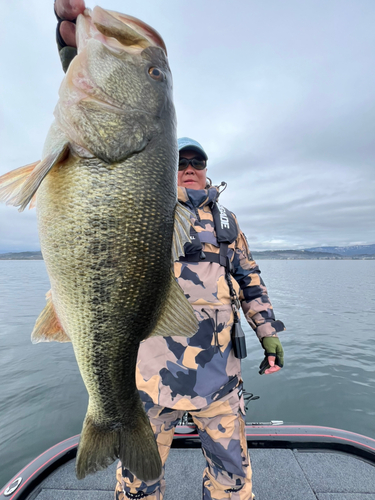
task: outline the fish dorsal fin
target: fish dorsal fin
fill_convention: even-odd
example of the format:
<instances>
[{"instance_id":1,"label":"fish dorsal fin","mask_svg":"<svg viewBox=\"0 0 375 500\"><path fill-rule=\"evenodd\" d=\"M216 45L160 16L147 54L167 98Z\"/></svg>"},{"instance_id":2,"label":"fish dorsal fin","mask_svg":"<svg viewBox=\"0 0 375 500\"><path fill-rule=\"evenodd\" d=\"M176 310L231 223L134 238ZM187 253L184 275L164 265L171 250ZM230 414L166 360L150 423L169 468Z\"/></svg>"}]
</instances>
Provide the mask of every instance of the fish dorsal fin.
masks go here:
<instances>
[{"instance_id":1,"label":"fish dorsal fin","mask_svg":"<svg viewBox=\"0 0 375 500\"><path fill-rule=\"evenodd\" d=\"M198 323L191 305L186 298L181 288L175 278L173 272L171 272L171 282L168 296L163 307L163 311L154 330L150 336L161 336L165 337L172 336L192 337L197 331L198 327Z\"/></svg>"},{"instance_id":2,"label":"fish dorsal fin","mask_svg":"<svg viewBox=\"0 0 375 500\"><path fill-rule=\"evenodd\" d=\"M66 142L60 144L57 148L49 153L44 159L39 162L22 167L6 174L0 178L0 201L4 201L8 204L19 207L19 211L23 211L32 199L44 178L54 166L65 158L69 151L69 144Z\"/></svg>"},{"instance_id":3,"label":"fish dorsal fin","mask_svg":"<svg viewBox=\"0 0 375 500\"><path fill-rule=\"evenodd\" d=\"M47 342L53 341L62 342L70 342L71 340L67 334L64 331L56 314L52 300L51 289L46 295L47 304L39 316L35 324L31 337L32 343Z\"/></svg>"},{"instance_id":4,"label":"fish dorsal fin","mask_svg":"<svg viewBox=\"0 0 375 500\"><path fill-rule=\"evenodd\" d=\"M184 247L185 243L190 242L190 230L191 224L190 217L190 213L182 204L178 202L175 209L174 229L172 245L172 261L174 262L178 260L180 256L185 256Z\"/></svg>"},{"instance_id":5,"label":"fish dorsal fin","mask_svg":"<svg viewBox=\"0 0 375 500\"><path fill-rule=\"evenodd\" d=\"M186 298L181 288L178 284L176 280L173 272L171 272L171 280L169 292L164 305L162 313L155 328L150 336L179 336L190 337L194 335L198 328L198 323L191 305ZM172 262L178 261L179 257L184 255L184 247L185 243L190 242L190 229L191 225L190 218L190 212L178 202L175 209L175 217L173 238L172 245Z\"/></svg>"}]
</instances>

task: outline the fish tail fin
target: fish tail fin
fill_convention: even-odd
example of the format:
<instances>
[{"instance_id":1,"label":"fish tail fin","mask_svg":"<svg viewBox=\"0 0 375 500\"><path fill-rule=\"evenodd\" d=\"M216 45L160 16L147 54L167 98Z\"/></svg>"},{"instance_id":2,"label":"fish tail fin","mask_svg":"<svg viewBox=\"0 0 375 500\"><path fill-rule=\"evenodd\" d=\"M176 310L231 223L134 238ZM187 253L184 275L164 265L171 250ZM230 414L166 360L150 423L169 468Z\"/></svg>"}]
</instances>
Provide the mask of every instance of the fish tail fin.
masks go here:
<instances>
[{"instance_id":1,"label":"fish tail fin","mask_svg":"<svg viewBox=\"0 0 375 500\"><path fill-rule=\"evenodd\" d=\"M83 479L86 475L106 468L118 458L121 460L123 467L127 468L139 479L145 481L158 479L162 471L162 465L155 438L146 414L140 401L137 409L133 407L132 412L136 426L119 425L110 429L96 425L89 415L86 415L81 435L76 462L76 475L78 479Z\"/></svg>"},{"instance_id":2,"label":"fish tail fin","mask_svg":"<svg viewBox=\"0 0 375 500\"><path fill-rule=\"evenodd\" d=\"M78 479L83 479L86 475L106 468L118 458L119 448L119 432L116 430L110 430L96 425L91 417L87 414L84 421L77 454L76 465L76 475Z\"/></svg>"},{"instance_id":3,"label":"fish tail fin","mask_svg":"<svg viewBox=\"0 0 375 500\"><path fill-rule=\"evenodd\" d=\"M158 479L162 472L162 464L155 437L148 418L144 410L140 401L138 410L134 409L134 415L136 419L136 424L135 428L124 428L121 434L120 449L120 453L119 457L123 466L130 470L137 478L143 481L148 481Z\"/></svg>"}]
</instances>

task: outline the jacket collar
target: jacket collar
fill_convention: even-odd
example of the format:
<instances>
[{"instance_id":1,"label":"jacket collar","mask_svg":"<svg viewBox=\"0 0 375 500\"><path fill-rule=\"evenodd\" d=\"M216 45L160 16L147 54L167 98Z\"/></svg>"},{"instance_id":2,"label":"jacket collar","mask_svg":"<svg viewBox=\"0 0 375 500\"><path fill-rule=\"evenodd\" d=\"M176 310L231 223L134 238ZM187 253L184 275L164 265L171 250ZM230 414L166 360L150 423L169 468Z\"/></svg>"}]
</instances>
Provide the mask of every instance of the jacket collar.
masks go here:
<instances>
[{"instance_id":1,"label":"jacket collar","mask_svg":"<svg viewBox=\"0 0 375 500\"><path fill-rule=\"evenodd\" d=\"M207 189L200 190L196 190L185 188L178 186L178 200L184 203L192 208L200 208L212 204L218 200L219 196L219 189L215 186L211 187Z\"/></svg>"}]
</instances>

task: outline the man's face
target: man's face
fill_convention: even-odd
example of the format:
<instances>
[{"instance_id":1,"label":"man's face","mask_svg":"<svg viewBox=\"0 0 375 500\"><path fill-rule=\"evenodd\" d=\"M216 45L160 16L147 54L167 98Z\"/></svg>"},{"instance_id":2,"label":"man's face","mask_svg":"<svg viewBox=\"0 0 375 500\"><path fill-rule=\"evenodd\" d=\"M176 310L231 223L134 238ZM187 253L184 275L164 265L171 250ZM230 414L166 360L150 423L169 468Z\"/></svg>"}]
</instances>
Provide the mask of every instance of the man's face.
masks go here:
<instances>
[{"instance_id":1,"label":"man's face","mask_svg":"<svg viewBox=\"0 0 375 500\"><path fill-rule=\"evenodd\" d=\"M186 169L178 172L178 186L196 190L205 189L206 183L206 176L207 168L200 170L194 169L190 163ZM181 151L179 157L182 158L191 159L195 158L199 159L203 159L201 155L195 151L186 149Z\"/></svg>"}]
</instances>

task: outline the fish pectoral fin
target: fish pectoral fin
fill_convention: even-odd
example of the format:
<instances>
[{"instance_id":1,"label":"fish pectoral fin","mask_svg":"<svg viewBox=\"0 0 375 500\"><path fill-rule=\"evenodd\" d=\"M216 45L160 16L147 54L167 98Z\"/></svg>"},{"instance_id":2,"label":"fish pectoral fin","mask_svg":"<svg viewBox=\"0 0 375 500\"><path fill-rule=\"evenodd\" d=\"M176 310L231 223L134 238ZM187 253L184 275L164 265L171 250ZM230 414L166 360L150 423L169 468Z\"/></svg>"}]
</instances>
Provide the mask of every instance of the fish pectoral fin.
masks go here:
<instances>
[{"instance_id":1,"label":"fish pectoral fin","mask_svg":"<svg viewBox=\"0 0 375 500\"><path fill-rule=\"evenodd\" d=\"M31 209L35 208L36 204L36 193L35 193L30 202L29 209Z\"/></svg>"},{"instance_id":2,"label":"fish pectoral fin","mask_svg":"<svg viewBox=\"0 0 375 500\"><path fill-rule=\"evenodd\" d=\"M42 160L12 171L0 177L0 201L5 202L10 205L19 207L19 211L23 211L33 198L42 181L53 167L55 165L66 157L69 151L69 144L64 142Z\"/></svg>"},{"instance_id":3,"label":"fish pectoral fin","mask_svg":"<svg viewBox=\"0 0 375 500\"><path fill-rule=\"evenodd\" d=\"M172 244L172 261L174 262L178 260L180 256L185 256L184 247L185 243L190 243L190 230L191 224L190 217L190 213L182 204L178 202L175 209L174 230Z\"/></svg>"},{"instance_id":4,"label":"fish pectoral fin","mask_svg":"<svg viewBox=\"0 0 375 500\"><path fill-rule=\"evenodd\" d=\"M20 191L22 186L27 178L31 175L33 171L40 162L39 160L33 163L19 168L7 173L0 177L0 202L7 202L7 204L12 204L12 200L18 195Z\"/></svg>"},{"instance_id":5,"label":"fish pectoral fin","mask_svg":"<svg viewBox=\"0 0 375 500\"><path fill-rule=\"evenodd\" d=\"M198 326L198 322L195 316L193 308L186 298L181 288L174 277L173 273L171 273L171 283L170 290L164 305L162 313L155 328L150 336L164 336L162 337L175 336L191 337L197 332Z\"/></svg>"},{"instance_id":6,"label":"fish pectoral fin","mask_svg":"<svg viewBox=\"0 0 375 500\"><path fill-rule=\"evenodd\" d=\"M31 337L32 343L55 341L60 342L70 342L71 340L67 334L64 331L56 314L53 304L50 290L46 295L47 304L39 316L35 324Z\"/></svg>"}]
</instances>

